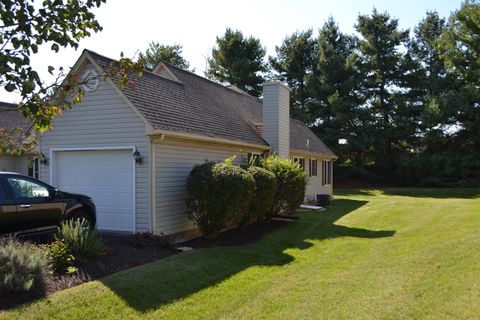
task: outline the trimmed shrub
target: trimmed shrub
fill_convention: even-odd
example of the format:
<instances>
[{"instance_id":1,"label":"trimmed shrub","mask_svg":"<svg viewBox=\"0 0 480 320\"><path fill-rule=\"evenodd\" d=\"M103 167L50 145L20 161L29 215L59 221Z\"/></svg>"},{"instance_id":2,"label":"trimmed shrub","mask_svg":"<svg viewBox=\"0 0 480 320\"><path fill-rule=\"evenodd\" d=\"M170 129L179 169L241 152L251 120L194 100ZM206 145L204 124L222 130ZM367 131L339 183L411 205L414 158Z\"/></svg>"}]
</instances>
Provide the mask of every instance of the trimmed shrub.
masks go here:
<instances>
[{"instance_id":1,"label":"trimmed shrub","mask_svg":"<svg viewBox=\"0 0 480 320\"><path fill-rule=\"evenodd\" d=\"M226 217L226 211L213 211L209 209L211 202L211 189L213 185L213 179L212 170L215 164L212 162L207 162L195 166L190 173L187 179L187 196L185 201L190 219L197 225L204 237L213 237L220 232L223 227Z\"/></svg>"},{"instance_id":2,"label":"trimmed shrub","mask_svg":"<svg viewBox=\"0 0 480 320\"><path fill-rule=\"evenodd\" d=\"M247 170L254 178L256 187L254 195L250 203L247 218L248 219L247 223L252 223L264 220L268 216L268 211L272 208L277 190L277 183L275 175L271 172L263 168L252 166Z\"/></svg>"},{"instance_id":3,"label":"trimmed shrub","mask_svg":"<svg viewBox=\"0 0 480 320\"><path fill-rule=\"evenodd\" d=\"M242 224L248 212L249 203L253 196L255 189L255 182L253 177L245 170L237 166L233 165L233 157L223 162L216 164L210 161L200 165L196 165L192 170L187 180L187 194L186 203L190 217L199 228L205 238L214 238L228 223L237 226Z\"/></svg>"},{"instance_id":4,"label":"trimmed shrub","mask_svg":"<svg viewBox=\"0 0 480 320\"><path fill-rule=\"evenodd\" d=\"M248 222L249 218L249 214L248 209L256 189L254 177L246 170L227 162L216 164L213 168L213 190L212 206L214 210L223 211L227 211L227 224L239 227L245 226Z\"/></svg>"},{"instance_id":5,"label":"trimmed shrub","mask_svg":"<svg viewBox=\"0 0 480 320\"><path fill-rule=\"evenodd\" d=\"M43 284L43 277L47 262L43 253L36 247L29 243L20 242L12 238L0 239L0 293L17 292L22 292L29 291L35 288L40 288Z\"/></svg>"},{"instance_id":6,"label":"trimmed shrub","mask_svg":"<svg viewBox=\"0 0 480 320\"><path fill-rule=\"evenodd\" d=\"M63 241L58 239L46 246L47 255L49 262L49 264L53 272L57 274L70 274L76 272L77 270L74 265L74 257L68 245Z\"/></svg>"},{"instance_id":7,"label":"trimmed shrub","mask_svg":"<svg viewBox=\"0 0 480 320\"><path fill-rule=\"evenodd\" d=\"M63 222L62 222L58 232L57 240L63 240L75 258L84 259L89 257L101 255L104 251L104 245L95 230L93 230L85 226L83 220L68 220Z\"/></svg>"},{"instance_id":8,"label":"trimmed shrub","mask_svg":"<svg viewBox=\"0 0 480 320\"><path fill-rule=\"evenodd\" d=\"M307 180L304 170L300 166L289 159L283 159L273 155L271 155L262 161L262 166L274 174L277 182L277 187L273 204L269 213L272 216L281 213L289 214L295 211L303 201L305 197L305 191Z\"/></svg>"}]
</instances>

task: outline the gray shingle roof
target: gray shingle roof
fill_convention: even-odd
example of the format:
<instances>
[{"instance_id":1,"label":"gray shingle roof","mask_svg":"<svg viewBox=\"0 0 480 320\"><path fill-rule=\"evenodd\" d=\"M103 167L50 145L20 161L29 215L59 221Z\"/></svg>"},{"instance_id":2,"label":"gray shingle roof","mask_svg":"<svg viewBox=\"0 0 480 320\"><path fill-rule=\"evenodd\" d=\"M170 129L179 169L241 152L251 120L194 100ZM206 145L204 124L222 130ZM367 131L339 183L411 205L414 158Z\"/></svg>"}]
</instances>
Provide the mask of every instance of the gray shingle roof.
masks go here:
<instances>
[{"instance_id":1,"label":"gray shingle roof","mask_svg":"<svg viewBox=\"0 0 480 320\"><path fill-rule=\"evenodd\" d=\"M16 128L20 128L24 130L29 130L32 122L25 118L21 112L15 109L19 106L16 104L8 103L4 102L0 102L0 128L10 131Z\"/></svg>"},{"instance_id":2,"label":"gray shingle roof","mask_svg":"<svg viewBox=\"0 0 480 320\"><path fill-rule=\"evenodd\" d=\"M189 72L165 63L179 82L170 80L150 72L145 72L136 82L135 88L126 87L121 89L134 106L138 109L154 128L208 137L219 138L245 143L268 146L261 133L262 113L262 102L251 96L229 88ZM315 134L303 124L297 121L291 121L291 148L334 157L333 152L325 146ZM103 69L108 69L113 60L109 59L91 51L87 51L92 57ZM310 148L305 145L306 139L310 140Z\"/></svg>"}]
</instances>

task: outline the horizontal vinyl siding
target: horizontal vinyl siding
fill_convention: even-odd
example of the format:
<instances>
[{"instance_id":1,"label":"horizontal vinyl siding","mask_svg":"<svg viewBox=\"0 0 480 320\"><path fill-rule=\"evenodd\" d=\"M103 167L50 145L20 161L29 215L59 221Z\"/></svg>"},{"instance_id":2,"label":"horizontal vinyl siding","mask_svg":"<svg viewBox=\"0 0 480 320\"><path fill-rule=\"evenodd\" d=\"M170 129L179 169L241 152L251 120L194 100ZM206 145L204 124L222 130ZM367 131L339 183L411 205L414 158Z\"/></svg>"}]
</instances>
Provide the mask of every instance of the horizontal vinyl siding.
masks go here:
<instances>
[{"instance_id":1,"label":"horizontal vinyl siding","mask_svg":"<svg viewBox=\"0 0 480 320\"><path fill-rule=\"evenodd\" d=\"M17 173L27 175L28 173L28 157L26 156L16 156L4 155L0 155L0 171L16 172Z\"/></svg>"},{"instance_id":2,"label":"horizontal vinyl siding","mask_svg":"<svg viewBox=\"0 0 480 320\"><path fill-rule=\"evenodd\" d=\"M264 85L263 108L263 133L266 140L272 147L273 150L282 157L287 158L289 154L290 140L290 135L289 96L291 92L281 84L275 85Z\"/></svg>"},{"instance_id":3,"label":"horizontal vinyl siding","mask_svg":"<svg viewBox=\"0 0 480 320\"><path fill-rule=\"evenodd\" d=\"M149 141L145 134L145 125L138 115L108 82L102 80L96 91L86 93L82 103L75 105L72 110L65 112L62 117L54 120L54 129L40 136L40 144L41 152L50 158L50 148L98 148L121 147L136 147L143 158L143 164L136 166L135 178L136 208L136 232L146 232L150 230L150 221L148 187L149 183L148 172L150 159L149 154ZM50 184L50 165L40 165L40 178Z\"/></svg>"},{"instance_id":4,"label":"horizontal vinyl siding","mask_svg":"<svg viewBox=\"0 0 480 320\"><path fill-rule=\"evenodd\" d=\"M306 189L306 200L316 200L316 194L324 194L333 195L333 185L328 185L322 186L322 160L326 160L328 159L306 157L306 156L296 154L292 154L291 158L295 157L304 158L305 160L305 174L308 179L308 183ZM310 168L309 159L317 159L317 176L313 176L309 177L309 172Z\"/></svg>"},{"instance_id":5,"label":"horizontal vinyl siding","mask_svg":"<svg viewBox=\"0 0 480 320\"><path fill-rule=\"evenodd\" d=\"M290 93L288 89L281 86L279 89L279 151L279 155L283 157L287 158L290 153L290 101L289 103Z\"/></svg>"},{"instance_id":6,"label":"horizontal vinyl siding","mask_svg":"<svg viewBox=\"0 0 480 320\"><path fill-rule=\"evenodd\" d=\"M168 136L165 140L154 142L155 176L154 180L155 200L155 232L167 234L179 232L195 228L195 225L189 220L184 202L186 194L186 180L193 167L206 161L221 161L233 155L237 155L235 162L240 163L245 160L248 152L261 152L261 150L207 143L177 140L168 140Z\"/></svg>"}]
</instances>

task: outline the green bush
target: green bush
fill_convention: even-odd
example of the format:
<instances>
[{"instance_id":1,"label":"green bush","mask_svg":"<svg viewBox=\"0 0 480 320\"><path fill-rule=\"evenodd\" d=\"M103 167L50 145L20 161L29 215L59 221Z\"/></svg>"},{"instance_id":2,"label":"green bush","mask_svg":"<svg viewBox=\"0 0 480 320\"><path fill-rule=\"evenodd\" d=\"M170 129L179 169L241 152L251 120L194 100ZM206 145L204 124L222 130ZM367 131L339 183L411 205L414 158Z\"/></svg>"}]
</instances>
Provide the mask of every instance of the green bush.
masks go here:
<instances>
[{"instance_id":1,"label":"green bush","mask_svg":"<svg viewBox=\"0 0 480 320\"><path fill-rule=\"evenodd\" d=\"M288 214L296 210L303 201L305 197L305 190L307 182L306 176L304 171L300 166L289 159L283 159L273 155L271 155L261 162L262 167L270 171L275 175L277 183L277 187L272 207L269 213L271 215L276 215L281 212Z\"/></svg>"},{"instance_id":2,"label":"green bush","mask_svg":"<svg viewBox=\"0 0 480 320\"><path fill-rule=\"evenodd\" d=\"M43 277L47 262L43 253L31 244L20 242L12 238L0 239L0 293L16 292L29 291L35 288L43 286Z\"/></svg>"},{"instance_id":3,"label":"green bush","mask_svg":"<svg viewBox=\"0 0 480 320\"><path fill-rule=\"evenodd\" d=\"M195 166L192 170L187 180L187 194L186 203L190 217L199 228L205 238L211 238L216 237L221 230L228 224L238 225L242 225L248 212L249 203L253 196L255 189L255 182L253 177L245 170L237 166L233 165L233 157L223 162L216 164L209 162Z\"/></svg>"},{"instance_id":4,"label":"green bush","mask_svg":"<svg viewBox=\"0 0 480 320\"><path fill-rule=\"evenodd\" d=\"M252 175L255 181L256 188L255 193L250 203L247 219L248 218L247 223L252 223L264 220L266 218L268 211L272 208L277 190L277 183L275 175L271 172L263 168L252 166L248 168L248 172Z\"/></svg>"},{"instance_id":5,"label":"green bush","mask_svg":"<svg viewBox=\"0 0 480 320\"><path fill-rule=\"evenodd\" d=\"M212 171L215 164L212 162L207 162L195 166L190 173L187 179L187 195L185 201L190 219L197 225L204 237L213 237L220 232L224 225L226 217L226 211L216 211L210 210L211 202L211 189L213 185L213 176Z\"/></svg>"},{"instance_id":6,"label":"green bush","mask_svg":"<svg viewBox=\"0 0 480 320\"><path fill-rule=\"evenodd\" d=\"M68 245L62 240L58 239L46 246L46 251L50 266L53 272L57 274L68 274L76 272L77 270L74 266L74 257Z\"/></svg>"},{"instance_id":7,"label":"green bush","mask_svg":"<svg viewBox=\"0 0 480 320\"><path fill-rule=\"evenodd\" d=\"M214 210L223 211L227 211L227 224L239 227L245 226L249 221L249 206L256 190L255 181L252 175L246 170L227 162L217 164L213 167L213 171L212 206Z\"/></svg>"},{"instance_id":8,"label":"green bush","mask_svg":"<svg viewBox=\"0 0 480 320\"><path fill-rule=\"evenodd\" d=\"M93 256L97 256L102 254L104 250L104 245L95 230L85 227L83 220L68 220L61 223L57 239L64 241L75 258L84 259Z\"/></svg>"}]
</instances>

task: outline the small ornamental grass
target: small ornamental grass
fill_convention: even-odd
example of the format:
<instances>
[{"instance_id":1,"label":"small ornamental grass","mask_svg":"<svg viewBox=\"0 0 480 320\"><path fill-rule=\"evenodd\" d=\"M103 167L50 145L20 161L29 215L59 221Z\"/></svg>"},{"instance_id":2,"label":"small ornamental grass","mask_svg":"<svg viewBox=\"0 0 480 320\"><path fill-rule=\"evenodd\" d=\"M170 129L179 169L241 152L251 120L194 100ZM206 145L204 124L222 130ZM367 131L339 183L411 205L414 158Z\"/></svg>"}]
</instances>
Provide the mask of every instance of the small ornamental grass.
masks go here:
<instances>
[{"instance_id":1,"label":"small ornamental grass","mask_svg":"<svg viewBox=\"0 0 480 320\"><path fill-rule=\"evenodd\" d=\"M0 240L0 295L11 292L15 293L28 291L42 287L44 275L47 263L44 253L32 244L25 242L21 242L12 238L4 238Z\"/></svg>"},{"instance_id":2,"label":"small ornamental grass","mask_svg":"<svg viewBox=\"0 0 480 320\"><path fill-rule=\"evenodd\" d=\"M89 257L97 256L103 254L104 250L104 245L95 230L86 227L86 223L81 220L68 220L61 223L57 237L57 240L62 240L76 259L85 259Z\"/></svg>"}]
</instances>

